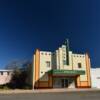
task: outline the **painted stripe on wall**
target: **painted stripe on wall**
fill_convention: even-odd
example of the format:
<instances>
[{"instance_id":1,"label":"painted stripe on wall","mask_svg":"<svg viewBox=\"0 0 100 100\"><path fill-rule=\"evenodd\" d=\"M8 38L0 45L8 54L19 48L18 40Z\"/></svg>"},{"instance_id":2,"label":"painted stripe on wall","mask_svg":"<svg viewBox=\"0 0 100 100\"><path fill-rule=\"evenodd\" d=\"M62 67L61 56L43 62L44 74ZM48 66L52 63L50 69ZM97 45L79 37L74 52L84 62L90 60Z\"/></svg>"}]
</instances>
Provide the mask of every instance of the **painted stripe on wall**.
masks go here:
<instances>
[{"instance_id":1,"label":"painted stripe on wall","mask_svg":"<svg viewBox=\"0 0 100 100\"><path fill-rule=\"evenodd\" d=\"M33 80L32 78L33 81L32 86L33 84L33 89L34 87L35 83L34 85L35 81L35 53L33 56L33 67L32 65L33 69L33 74L32 72L33 76Z\"/></svg>"},{"instance_id":2,"label":"painted stripe on wall","mask_svg":"<svg viewBox=\"0 0 100 100\"><path fill-rule=\"evenodd\" d=\"M52 75L49 75L49 87L53 87L52 80Z\"/></svg>"},{"instance_id":3,"label":"painted stripe on wall","mask_svg":"<svg viewBox=\"0 0 100 100\"><path fill-rule=\"evenodd\" d=\"M37 48L36 52L35 63L35 79L36 87L38 87L39 75L40 62L40 52Z\"/></svg>"},{"instance_id":4,"label":"painted stripe on wall","mask_svg":"<svg viewBox=\"0 0 100 100\"><path fill-rule=\"evenodd\" d=\"M88 85L91 86L91 82L89 81L91 81L90 78L90 59L87 53L86 56L86 61L87 73L87 77Z\"/></svg>"}]
</instances>

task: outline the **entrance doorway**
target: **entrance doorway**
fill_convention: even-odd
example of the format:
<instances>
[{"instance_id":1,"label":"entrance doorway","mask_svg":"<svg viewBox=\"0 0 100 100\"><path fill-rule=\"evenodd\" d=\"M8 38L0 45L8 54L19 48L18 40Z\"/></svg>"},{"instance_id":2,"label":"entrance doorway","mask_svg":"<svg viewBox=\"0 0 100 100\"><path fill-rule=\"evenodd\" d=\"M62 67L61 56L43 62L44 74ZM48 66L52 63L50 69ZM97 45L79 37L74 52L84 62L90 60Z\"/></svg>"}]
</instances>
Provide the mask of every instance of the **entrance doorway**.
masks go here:
<instances>
[{"instance_id":1,"label":"entrance doorway","mask_svg":"<svg viewBox=\"0 0 100 100\"><path fill-rule=\"evenodd\" d=\"M61 79L62 88L68 88L68 79Z\"/></svg>"},{"instance_id":2,"label":"entrance doorway","mask_svg":"<svg viewBox=\"0 0 100 100\"><path fill-rule=\"evenodd\" d=\"M60 87L65 88L75 88L75 79L73 78L64 78L62 79L61 80L61 84L62 86Z\"/></svg>"},{"instance_id":3,"label":"entrance doorway","mask_svg":"<svg viewBox=\"0 0 100 100\"><path fill-rule=\"evenodd\" d=\"M68 81L69 85L68 88L75 88L75 79L74 78L70 78Z\"/></svg>"},{"instance_id":4,"label":"entrance doorway","mask_svg":"<svg viewBox=\"0 0 100 100\"><path fill-rule=\"evenodd\" d=\"M54 77L53 80L53 88L75 88L75 78L64 78L60 77L62 78L56 77Z\"/></svg>"}]
</instances>

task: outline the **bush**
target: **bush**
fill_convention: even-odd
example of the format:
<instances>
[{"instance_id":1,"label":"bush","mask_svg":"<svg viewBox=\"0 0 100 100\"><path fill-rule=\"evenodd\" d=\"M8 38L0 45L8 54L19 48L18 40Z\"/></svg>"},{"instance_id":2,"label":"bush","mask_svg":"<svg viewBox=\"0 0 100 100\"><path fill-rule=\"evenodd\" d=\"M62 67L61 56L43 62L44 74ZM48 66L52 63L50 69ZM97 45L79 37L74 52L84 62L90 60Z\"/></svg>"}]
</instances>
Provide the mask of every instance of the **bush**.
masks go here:
<instances>
[{"instance_id":1,"label":"bush","mask_svg":"<svg viewBox=\"0 0 100 100\"><path fill-rule=\"evenodd\" d=\"M7 90L11 88L6 84L4 85L0 85L0 89L2 89Z\"/></svg>"},{"instance_id":2,"label":"bush","mask_svg":"<svg viewBox=\"0 0 100 100\"><path fill-rule=\"evenodd\" d=\"M21 88L24 89L32 89L32 86L28 84L26 84Z\"/></svg>"},{"instance_id":3,"label":"bush","mask_svg":"<svg viewBox=\"0 0 100 100\"><path fill-rule=\"evenodd\" d=\"M9 90L10 88L6 85L4 86L3 87L4 90Z\"/></svg>"},{"instance_id":4,"label":"bush","mask_svg":"<svg viewBox=\"0 0 100 100\"><path fill-rule=\"evenodd\" d=\"M0 85L0 89L3 89L3 85Z\"/></svg>"}]
</instances>

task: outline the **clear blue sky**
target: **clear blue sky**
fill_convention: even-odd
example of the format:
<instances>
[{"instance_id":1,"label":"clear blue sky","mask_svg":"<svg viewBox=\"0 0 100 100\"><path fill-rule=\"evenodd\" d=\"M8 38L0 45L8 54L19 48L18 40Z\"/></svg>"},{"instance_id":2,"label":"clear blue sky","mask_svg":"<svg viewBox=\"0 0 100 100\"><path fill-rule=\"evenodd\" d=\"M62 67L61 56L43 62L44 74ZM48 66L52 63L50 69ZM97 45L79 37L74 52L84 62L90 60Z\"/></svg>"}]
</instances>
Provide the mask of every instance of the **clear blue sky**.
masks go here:
<instances>
[{"instance_id":1,"label":"clear blue sky","mask_svg":"<svg viewBox=\"0 0 100 100\"><path fill-rule=\"evenodd\" d=\"M50 50L52 51L56 49L62 43L64 39L69 38L70 42L70 48L75 52L84 52L88 51L90 55L92 64L92 67L100 67L100 15L100 0L1 0L0 3L0 68L3 68L10 62L17 59L32 59L32 56L35 49L38 48L42 50Z\"/></svg>"}]
</instances>

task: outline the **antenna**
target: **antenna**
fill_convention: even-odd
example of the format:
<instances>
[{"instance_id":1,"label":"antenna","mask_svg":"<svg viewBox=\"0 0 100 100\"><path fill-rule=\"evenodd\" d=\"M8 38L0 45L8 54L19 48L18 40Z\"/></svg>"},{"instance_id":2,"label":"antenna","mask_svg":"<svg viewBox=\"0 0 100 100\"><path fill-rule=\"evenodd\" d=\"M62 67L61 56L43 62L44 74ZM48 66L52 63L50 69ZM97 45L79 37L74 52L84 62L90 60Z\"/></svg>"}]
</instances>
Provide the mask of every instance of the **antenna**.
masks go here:
<instances>
[{"instance_id":1,"label":"antenna","mask_svg":"<svg viewBox=\"0 0 100 100\"><path fill-rule=\"evenodd\" d=\"M68 52L69 50L69 39L66 39L65 41L65 45L66 45Z\"/></svg>"},{"instance_id":2,"label":"antenna","mask_svg":"<svg viewBox=\"0 0 100 100\"><path fill-rule=\"evenodd\" d=\"M66 64L69 65L69 40L67 38L64 43L66 46Z\"/></svg>"}]
</instances>

